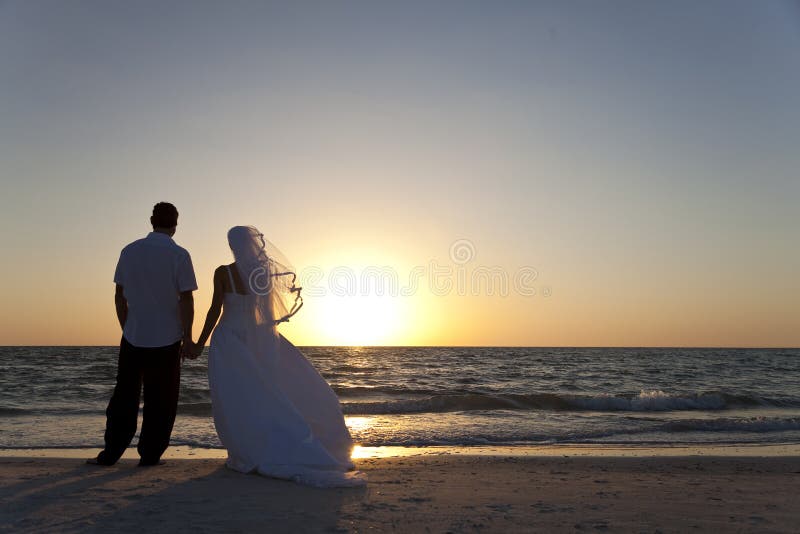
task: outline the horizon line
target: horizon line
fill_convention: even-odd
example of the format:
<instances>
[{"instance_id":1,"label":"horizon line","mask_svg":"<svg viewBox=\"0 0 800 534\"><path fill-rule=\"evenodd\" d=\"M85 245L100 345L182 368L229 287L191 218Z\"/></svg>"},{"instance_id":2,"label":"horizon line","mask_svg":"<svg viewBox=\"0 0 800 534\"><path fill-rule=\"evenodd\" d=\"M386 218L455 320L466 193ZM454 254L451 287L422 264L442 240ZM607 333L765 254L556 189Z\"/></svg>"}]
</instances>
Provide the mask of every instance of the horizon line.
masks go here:
<instances>
[{"instance_id":1,"label":"horizon line","mask_svg":"<svg viewBox=\"0 0 800 534\"><path fill-rule=\"evenodd\" d=\"M572 348L591 349L720 349L741 349L798 350L800 346L729 346L725 345L713 346L667 345L610 345L606 346L596 345L341 345L337 344L331 345L322 345L310 344L308 345L297 345L297 347L331 347L354 348L520 348L543 349L568 349ZM0 345L0 348L36 347L117 347L118 344L107 345L97 344L80 345L76 344L46 344L42 345L30 344L10 344L8 345Z\"/></svg>"}]
</instances>

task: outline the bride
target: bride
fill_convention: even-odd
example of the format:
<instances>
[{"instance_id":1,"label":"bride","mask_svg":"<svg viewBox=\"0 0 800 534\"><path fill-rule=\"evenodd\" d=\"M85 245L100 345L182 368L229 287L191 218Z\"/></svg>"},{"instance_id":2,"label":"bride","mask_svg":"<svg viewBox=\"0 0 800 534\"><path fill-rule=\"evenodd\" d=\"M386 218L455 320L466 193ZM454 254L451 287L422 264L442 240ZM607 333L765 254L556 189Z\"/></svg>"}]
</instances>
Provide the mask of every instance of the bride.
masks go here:
<instances>
[{"instance_id":1,"label":"bride","mask_svg":"<svg viewBox=\"0 0 800 534\"><path fill-rule=\"evenodd\" d=\"M328 384L297 348L277 331L277 325L293 316L302 305L299 288L294 285L295 275L279 252L253 227L235 226L228 233L228 241L235 260L233 264L221 266L215 270L213 299L201 334L193 350L195 355L200 352L213 331L209 353L208 372L214 422L221 441L228 451L227 467L243 472L253 472L316 486L352 486L366 484L364 473L356 472L350 458L353 445L337 397Z\"/></svg>"}]
</instances>

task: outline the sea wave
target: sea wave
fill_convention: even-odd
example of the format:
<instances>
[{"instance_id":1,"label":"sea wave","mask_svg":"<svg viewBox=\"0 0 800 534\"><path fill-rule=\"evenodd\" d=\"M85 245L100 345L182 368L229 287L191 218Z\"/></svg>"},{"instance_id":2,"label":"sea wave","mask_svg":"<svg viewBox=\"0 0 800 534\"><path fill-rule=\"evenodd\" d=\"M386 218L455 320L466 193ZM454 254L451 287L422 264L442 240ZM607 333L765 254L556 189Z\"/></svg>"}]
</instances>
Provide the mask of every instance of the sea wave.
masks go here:
<instances>
[{"instance_id":1,"label":"sea wave","mask_svg":"<svg viewBox=\"0 0 800 534\"><path fill-rule=\"evenodd\" d=\"M194 402L192 403L182 403L178 405L177 413L182 415L197 416L209 416L212 414L210 402Z\"/></svg>"},{"instance_id":2,"label":"sea wave","mask_svg":"<svg viewBox=\"0 0 800 534\"><path fill-rule=\"evenodd\" d=\"M20 408L6 407L0 407L0 416L5 417L21 416L30 413L30 411L25 409Z\"/></svg>"},{"instance_id":3,"label":"sea wave","mask_svg":"<svg viewBox=\"0 0 800 534\"><path fill-rule=\"evenodd\" d=\"M351 431L356 443L366 446L437 446L585 444L670 445L742 443L766 444L777 443L800 443L800 417L795 413L791 415L768 415L741 417L724 416L715 418L702 417L666 418L628 418L582 417L574 419L568 415L566 421L522 426L505 424L508 421L479 417L471 423L457 424L454 419L427 427L420 422L432 419L426 416L399 425L353 426ZM40 419L23 434L16 433L0 434L0 448L101 447L103 420L98 414L95 421L83 421L70 423L64 417L56 418L50 424ZM179 417L172 438L172 444L205 447L220 447L220 442L208 418L202 421L188 417Z\"/></svg>"},{"instance_id":4,"label":"sea wave","mask_svg":"<svg viewBox=\"0 0 800 534\"><path fill-rule=\"evenodd\" d=\"M800 417L754 417L750 418L690 419L635 428L611 427L602 430L579 432L567 430L563 432L525 432L497 433L493 432L445 433L436 436L428 435L421 436L412 432L396 434L389 436L368 435L358 441L361 446L462 446L489 445L524 445L528 444L545 445L570 444L624 444L631 445L662 444L677 445L699 443L731 444L744 443L796 443L800 429ZM699 438L694 433L700 433L705 437Z\"/></svg>"},{"instance_id":5,"label":"sea wave","mask_svg":"<svg viewBox=\"0 0 800 534\"><path fill-rule=\"evenodd\" d=\"M633 412L697 410L712 411L748 407L800 407L800 399L769 399L753 395L716 392L693 394L671 394L658 390L643 391L635 395L614 395L608 394L584 395L549 393L517 394L487 394L477 393L434 395L418 399L359 402L344 402L342 406L344 413L352 415L368 415L489 410L541 410L564 411L601 411L605 412L628 411Z\"/></svg>"},{"instance_id":6,"label":"sea wave","mask_svg":"<svg viewBox=\"0 0 800 534\"><path fill-rule=\"evenodd\" d=\"M659 430L672 433L689 432L737 432L758 433L800 430L800 417L754 417L752 418L721 418L708 420L700 419L690 419L664 423Z\"/></svg>"},{"instance_id":7,"label":"sea wave","mask_svg":"<svg viewBox=\"0 0 800 534\"><path fill-rule=\"evenodd\" d=\"M678 411L721 411L748 408L800 408L800 399L783 397L767 398L749 394L718 392L709 392L693 394L672 394L657 390L644 390L636 394L608 394L584 395L560 393L504 394L488 393L460 393L432 394L415 398L396 398L392 400L345 400L351 398L387 396L386 391L380 391L368 396L367 388L357 388L356 396L344 396L341 405L343 413L347 415L395 415L429 413L511 410L521 411L590 412L655 412ZM45 407L37 406L26 408L0 406L0 416L15 417L33 414L48 415L77 415L103 413L106 403L96 402L90 406L74 407ZM207 394L183 395L178 407L178 414L192 416L211 416L211 405ZM399 397L399 390L391 395Z\"/></svg>"},{"instance_id":8,"label":"sea wave","mask_svg":"<svg viewBox=\"0 0 800 534\"><path fill-rule=\"evenodd\" d=\"M427 395L436 395L439 390L427 388L416 388L405 386L356 386L332 385L333 391L341 398L357 397L392 396ZM464 393L469 392L466 390L450 390L450 393Z\"/></svg>"}]
</instances>

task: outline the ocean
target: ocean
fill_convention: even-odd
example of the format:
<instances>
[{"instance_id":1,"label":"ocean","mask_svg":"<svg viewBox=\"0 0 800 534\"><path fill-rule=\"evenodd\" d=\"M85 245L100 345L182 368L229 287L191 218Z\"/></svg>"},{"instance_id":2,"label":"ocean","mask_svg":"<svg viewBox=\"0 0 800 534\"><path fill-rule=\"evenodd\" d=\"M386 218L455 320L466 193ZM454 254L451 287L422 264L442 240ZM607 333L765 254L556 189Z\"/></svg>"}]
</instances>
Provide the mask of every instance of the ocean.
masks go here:
<instances>
[{"instance_id":1,"label":"ocean","mask_svg":"<svg viewBox=\"0 0 800 534\"><path fill-rule=\"evenodd\" d=\"M305 347L301 349L337 392L355 443L365 446L436 446L575 444L711 444L800 442L800 349L408 347ZM114 385L118 347L0 347L0 448L49 448L102 447L105 420L104 411ZM183 364L180 401L172 444L207 448L221 448L213 424L207 378L206 356Z\"/></svg>"}]
</instances>

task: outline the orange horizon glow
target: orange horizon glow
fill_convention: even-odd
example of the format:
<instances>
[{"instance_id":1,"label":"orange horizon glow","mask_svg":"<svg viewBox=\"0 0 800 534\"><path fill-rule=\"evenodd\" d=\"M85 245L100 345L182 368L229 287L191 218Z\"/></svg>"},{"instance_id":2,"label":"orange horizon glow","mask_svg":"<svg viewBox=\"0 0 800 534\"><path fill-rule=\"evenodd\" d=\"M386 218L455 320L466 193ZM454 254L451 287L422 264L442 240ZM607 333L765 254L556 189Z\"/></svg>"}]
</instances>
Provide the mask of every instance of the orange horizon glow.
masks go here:
<instances>
[{"instance_id":1,"label":"orange horizon glow","mask_svg":"<svg viewBox=\"0 0 800 534\"><path fill-rule=\"evenodd\" d=\"M788 308L785 322L755 324L747 309L737 309L732 305L713 322L709 318L712 307L721 306L718 301L731 295L715 295L716 302L704 309L700 300L694 308L680 306L680 299L662 299L658 310L639 308L642 297L615 298L607 309L601 299L575 301L576 295L558 285L558 279L539 272L538 294L525 296L510 290L506 296L486 294L486 287L474 294L459 295L454 287L446 294L435 294L425 278L414 291L409 291L404 275L414 270L413 262L402 262L373 251L347 267L334 262L347 254L325 260L328 266L297 271L313 278L337 270L349 273L357 283L348 294L333 294L330 280L319 280L304 288L304 307L293 319L279 328L285 336L299 346L432 346L585 347L737 347L782 348L797 346ZM107 283L98 275L80 306L58 323L51 323L43 329L28 315L4 316L0 345L117 345L120 334L113 308L113 284ZM200 332L210 298L209 263L202 257L195 257L195 264L200 290L195 293L195 336ZM384 287L382 296L374 285L364 287L358 274L378 266L398 275L401 284L393 289ZM465 265L462 271L469 275L482 265ZM451 262L452 276L456 276L462 266ZM65 290L59 301L67 302L71 295ZM748 321L751 326L749 332L737 326ZM436 264L441 268L448 264L446 256ZM608 312L625 312L615 319ZM543 296L542 288L551 293Z\"/></svg>"}]
</instances>

